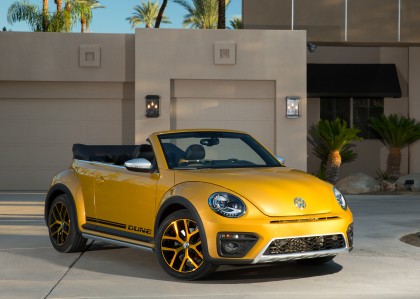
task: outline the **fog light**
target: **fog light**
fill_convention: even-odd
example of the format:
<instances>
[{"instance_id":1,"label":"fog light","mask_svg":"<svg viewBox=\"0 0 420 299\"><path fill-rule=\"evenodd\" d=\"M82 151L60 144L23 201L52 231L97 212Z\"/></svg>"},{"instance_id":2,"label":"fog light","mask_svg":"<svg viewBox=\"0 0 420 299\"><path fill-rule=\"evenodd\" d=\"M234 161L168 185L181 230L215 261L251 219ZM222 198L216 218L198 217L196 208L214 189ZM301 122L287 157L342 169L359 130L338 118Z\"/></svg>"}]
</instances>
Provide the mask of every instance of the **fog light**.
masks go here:
<instances>
[{"instance_id":1,"label":"fog light","mask_svg":"<svg viewBox=\"0 0 420 299\"><path fill-rule=\"evenodd\" d=\"M218 255L225 257L242 257L246 255L249 251L256 243L258 241L258 237L256 235L248 233L219 233L217 237L218 241Z\"/></svg>"},{"instance_id":2,"label":"fog light","mask_svg":"<svg viewBox=\"0 0 420 299\"><path fill-rule=\"evenodd\" d=\"M234 253L239 249L240 245L238 243L234 242L228 242L224 244L224 250L228 253Z\"/></svg>"}]
</instances>

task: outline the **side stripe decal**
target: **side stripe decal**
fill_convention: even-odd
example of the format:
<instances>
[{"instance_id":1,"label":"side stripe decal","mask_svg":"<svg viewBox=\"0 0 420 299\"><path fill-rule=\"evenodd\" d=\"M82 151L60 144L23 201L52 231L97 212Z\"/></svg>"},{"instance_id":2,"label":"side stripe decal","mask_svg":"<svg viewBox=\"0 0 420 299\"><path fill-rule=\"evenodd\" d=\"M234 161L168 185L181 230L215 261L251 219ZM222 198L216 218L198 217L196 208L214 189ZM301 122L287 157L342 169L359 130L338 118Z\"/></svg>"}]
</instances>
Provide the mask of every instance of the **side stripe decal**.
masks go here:
<instances>
[{"instance_id":1,"label":"side stripe decal","mask_svg":"<svg viewBox=\"0 0 420 299\"><path fill-rule=\"evenodd\" d=\"M127 225L125 224L109 221L108 220L96 219L92 217L86 217L86 219L88 222L92 222L106 225L122 229L127 229Z\"/></svg>"}]
</instances>

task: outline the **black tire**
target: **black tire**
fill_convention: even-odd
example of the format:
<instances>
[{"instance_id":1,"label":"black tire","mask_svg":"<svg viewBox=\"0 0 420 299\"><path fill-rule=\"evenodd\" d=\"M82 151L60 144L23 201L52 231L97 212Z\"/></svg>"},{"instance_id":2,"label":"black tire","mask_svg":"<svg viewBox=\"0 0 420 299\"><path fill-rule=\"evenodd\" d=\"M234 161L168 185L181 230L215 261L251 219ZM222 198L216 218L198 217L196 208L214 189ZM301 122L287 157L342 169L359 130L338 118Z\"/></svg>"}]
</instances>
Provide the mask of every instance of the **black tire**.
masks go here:
<instances>
[{"instance_id":1,"label":"black tire","mask_svg":"<svg viewBox=\"0 0 420 299\"><path fill-rule=\"evenodd\" d=\"M79 252L84 250L87 240L86 238L83 238L78 228L77 219L74 204L68 196L63 194L55 198L50 207L48 215L48 226L50 241L55 249L60 252Z\"/></svg>"},{"instance_id":2,"label":"black tire","mask_svg":"<svg viewBox=\"0 0 420 299\"><path fill-rule=\"evenodd\" d=\"M321 265L326 263L334 259L336 257L334 256L325 256L327 257L312 258L296 260L297 263L304 265Z\"/></svg>"},{"instance_id":3,"label":"black tire","mask_svg":"<svg viewBox=\"0 0 420 299\"><path fill-rule=\"evenodd\" d=\"M188 210L180 210L170 215L162 222L157 231L155 240L156 256L162 268L169 274L177 279L188 280L195 280L202 279L213 273L217 267L206 261L203 255L203 240L200 235L200 228L197 222Z\"/></svg>"}]
</instances>

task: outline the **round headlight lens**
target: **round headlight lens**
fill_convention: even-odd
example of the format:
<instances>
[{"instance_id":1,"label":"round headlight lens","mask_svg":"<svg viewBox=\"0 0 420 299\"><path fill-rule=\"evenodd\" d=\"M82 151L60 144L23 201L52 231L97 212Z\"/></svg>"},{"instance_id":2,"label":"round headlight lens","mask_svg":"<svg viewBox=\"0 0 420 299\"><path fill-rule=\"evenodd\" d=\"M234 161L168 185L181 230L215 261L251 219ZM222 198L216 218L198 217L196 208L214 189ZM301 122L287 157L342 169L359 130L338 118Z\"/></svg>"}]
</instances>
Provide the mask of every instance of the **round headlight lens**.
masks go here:
<instances>
[{"instance_id":1,"label":"round headlight lens","mask_svg":"<svg viewBox=\"0 0 420 299\"><path fill-rule=\"evenodd\" d=\"M230 218L235 218L240 217L246 213L246 207L243 201L239 198L231 194L227 193L220 192L216 192L211 195L208 200L208 204L213 211L222 216Z\"/></svg>"},{"instance_id":2,"label":"round headlight lens","mask_svg":"<svg viewBox=\"0 0 420 299\"><path fill-rule=\"evenodd\" d=\"M334 187L333 188L334 195L338 203L342 208L343 210L347 210L347 204L344 197L340 191Z\"/></svg>"}]
</instances>

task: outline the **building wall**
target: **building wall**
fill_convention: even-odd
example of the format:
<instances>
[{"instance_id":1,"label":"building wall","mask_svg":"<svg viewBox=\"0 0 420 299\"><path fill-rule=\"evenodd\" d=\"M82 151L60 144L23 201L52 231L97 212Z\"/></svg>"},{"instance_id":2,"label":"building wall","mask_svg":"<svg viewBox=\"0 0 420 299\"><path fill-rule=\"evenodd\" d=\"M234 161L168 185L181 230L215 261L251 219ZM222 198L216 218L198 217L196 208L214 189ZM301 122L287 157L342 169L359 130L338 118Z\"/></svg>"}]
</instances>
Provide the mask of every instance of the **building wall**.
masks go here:
<instances>
[{"instance_id":1,"label":"building wall","mask_svg":"<svg viewBox=\"0 0 420 299\"><path fill-rule=\"evenodd\" d=\"M285 97L289 95L301 97L301 115L306 116L306 35L304 31L261 31L207 30L137 30L136 35L39 33L0 32L0 166L0 190L46 190L54 174L66 168L71 161L71 148L73 143L101 144L130 144L143 141L151 132L170 129L178 118L171 115L173 99L181 99L184 104L197 97L207 103L212 96L220 105L217 109L229 119L234 113L239 119L235 123L237 129L246 128L240 124L246 117L245 104L256 125L250 128L267 140L268 147L286 158L290 166L306 171L306 117L295 119L285 119ZM215 42L234 43L236 59L234 65L215 65ZM149 94L161 95L161 117L153 119L146 118L144 97ZM264 110L253 104L254 99L264 101ZM273 116L268 123L264 118L266 112ZM268 130L257 127L260 119ZM185 121L175 125L185 126ZM231 127L227 121L224 126Z\"/></svg>"},{"instance_id":2,"label":"building wall","mask_svg":"<svg viewBox=\"0 0 420 299\"><path fill-rule=\"evenodd\" d=\"M420 60L418 43L420 43L420 2L416 0L300 0L267 0L261 1L243 0L243 15L244 27L248 29L307 29L307 40L318 45L314 53L307 52L307 63L391 63L396 65L402 92L402 99L385 99L385 114L393 113L413 117L420 121L420 108L419 104L420 92L419 86L420 76ZM354 162L342 166L342 176L357 171L363 171L375 177L377 169L385 170L388 151L378 140L367 140L357 143L357 150L360 157ZM420 172L420 141L402 151L401 173ZM319 119L319 99L308 99L308 127ZM312 149L308 146L308 171L317 172L319 168L319 160L311 153Z\"/></svg>"},{"instance_id":3,"label":"building wall","mask_svg":"<svg viewBox=\"0 0 420 299\"><path fill-rule=\"evenodd\" d=\"M264 0L260 1L250 0L243 0L243 21L246 29L304 29L308 31L307 40L313 42L347 42L370 43L407 43L420 42L420 35L418 29L420 25L420 3L416 0L319 0Z\"/></svg>"},{"instance_id":4,"label":"building wall","mask_svg":"<svg viewBox=\"0 0 420 299\"><path fill-rule=\"evenodd\" d=\"M61 34L57 33L34 33L0 32L0 190L46 190L55 174L68 167L72 159L72 143L101 144L133 144L134 137L134 35ZM101 58L97 67L84 67L80 65L80 58L99 58L90 56L100 53ZM94 51L93 54L80 51L80 48Z\"/></svg>"},{"instance_id":5,"label":"building wall","mask_svg":"<svg viewBox=\"0 0 420 299\"><path fill-rule=\"evenodd\" d=\"M420 121L420 61L420 47L410 47L409 50L409 92L410 96L409 109L409 116L416 119L418 121ZM420 141L417 141L415 144L411 145L409 149L410 153L410 173L420 173Z\"/></svg>"},{"instance_id":6,"label":"building wall","mask_svg":"<svg viewBox=\"0 0 420 299\"><path fill-rule=\"evenodd\" d=\"M406 47L361 47L319 46L314 53L308 53L308 63L371 63L384 64L391 63L396 65L400 84L402 92L402 97L397 99L389 98L385 98L385 114L396 113L400 115L408 115L412 107L409 108L409 83L411 76L409 73L409 56L410 48ZM344 176L354 172L359 171L366 173L372 176L376 176L376 171L379 169L385 170L388 151L378 140L365 140L360 142L356 142L356 150L359 156L356 161L348 164L344 164L340 172ZM312 115L308 121L308 127L319 120L319 99L308 99L308 114ZM409 160L408 150L406 148L402 153L401 173L408 173L411 163L416 163L417 158ZM308 144L308 170L315 173L319 168L319 159L313 156L312 149ZM416 102L414 94L410 93L411 102Z\"/></svg>"},{"instance_id":7,"label":"building wall","mask_svg":"<svg viewBox=\"0 0 420 299\"><path fill-rule=\"evenodd\" d=\"M289 166L305 170L307 157L306 148L307 131L306 112L306 35L304 31L293 31L222 30L158 30L136 29L136 142L143 142L150 132L161 130L167 130L171 128L171 99L174 95L173 82L180 80L200 80L271 81L275 82L275 152L285 157ZM236 46L236 63L232 65L217 65L214 61L215 52L214 48L215 42L234 42ZM303 116L297 119L285 119L285 98L289 95L301 96L301 112ZM146 95L159 95L161 99L161 116L155 119L146 117L144 99ZM207 85L207 93L211 94L211 85Z\"/></svg>"}]
</instances>

